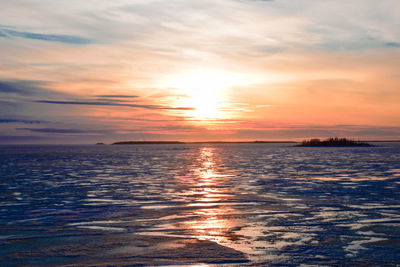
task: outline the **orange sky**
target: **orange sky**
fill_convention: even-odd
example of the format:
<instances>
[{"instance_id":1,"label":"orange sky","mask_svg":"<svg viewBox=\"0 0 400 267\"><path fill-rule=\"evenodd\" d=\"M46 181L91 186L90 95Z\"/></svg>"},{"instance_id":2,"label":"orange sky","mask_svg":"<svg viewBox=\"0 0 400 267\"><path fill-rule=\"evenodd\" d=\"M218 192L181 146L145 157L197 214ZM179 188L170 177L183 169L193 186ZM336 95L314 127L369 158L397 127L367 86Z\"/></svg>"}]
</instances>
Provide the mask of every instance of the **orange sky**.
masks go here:
<instances>
[{"instance_id":1,"label":"orange sky","mask_svg":"<svg viewBox=\"0 0 400 267\"><path fill-rule=\"evenodd\" d=\"M0 58L0 143L79 143L110 142L124 140L300 140L304 138L338 136L366 139L400 139L400 26L400 2L392 0L380 2L370 0L310 2L305 0L257 1L222 0L218 1L125 1L55 1L45 0L38 2L20 0L1 3Z\"/></svg>"}]
</instances>

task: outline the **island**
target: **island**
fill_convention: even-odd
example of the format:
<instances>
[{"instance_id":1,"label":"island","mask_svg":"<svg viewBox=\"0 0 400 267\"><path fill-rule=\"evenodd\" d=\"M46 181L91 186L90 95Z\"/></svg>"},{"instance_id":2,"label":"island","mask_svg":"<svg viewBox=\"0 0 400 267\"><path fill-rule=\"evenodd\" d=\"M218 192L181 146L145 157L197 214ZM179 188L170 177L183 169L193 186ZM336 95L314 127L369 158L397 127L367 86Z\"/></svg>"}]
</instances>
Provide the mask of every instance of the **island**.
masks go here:
<instances>
[{"instance_id":1,"label":"island","mask_svg":"<svg viewBox=\"0 0 400 267\"><path fill-rule=\"evenodd\" d=\"M307 140L302 141L302 143L296 146L305 147L346 147L350 146L352 147L354 146L359 147L372 146L371 144L364 142L351 140L346 138L340 138L334 137L336 138L329 138L324 140L316 139L318 138Z\"/></svg>"},{"instance_id":2,"label":"island","mask_svg":"<svg viewBox=\"0 0 400 267\"><path fill-rule=\"evenodd\" d=\"M121 141L119 142L115 142L111 144L114 145L132 145L149 144L184 144L184 142L176 141Z\"/></svg>"},{"instance_id":3,"label":"island","mask_svg":"<svg viewBox=\"0 0 400 267\"><path fill-rule=\"evenodd\" d=\"M297 143L294 141L194 141L190 142L174 141L118 141L120 142L115 142L111 144L114 145L132 145L153 144L253 144L272 143Z\"/></svg>"}]
</instances>

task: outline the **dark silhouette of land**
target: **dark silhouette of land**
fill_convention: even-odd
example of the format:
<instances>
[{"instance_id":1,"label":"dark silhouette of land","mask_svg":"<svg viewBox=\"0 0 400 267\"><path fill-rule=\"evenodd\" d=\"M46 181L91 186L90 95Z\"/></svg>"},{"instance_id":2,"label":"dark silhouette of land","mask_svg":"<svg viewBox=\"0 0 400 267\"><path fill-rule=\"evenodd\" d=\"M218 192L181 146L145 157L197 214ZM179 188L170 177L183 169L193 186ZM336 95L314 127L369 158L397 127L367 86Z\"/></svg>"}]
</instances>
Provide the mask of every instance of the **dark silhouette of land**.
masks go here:
<instances>
[{"instance_id":1,"label":"dark silhouette of land","mask_svg":"<svg viewBox=\"0 0 400 267\"><path fill-rule=\"evenodd\" d=\"M130 145L147 144L184 144L184 142L174 141L123 141L119 142L114 142L113 145Z\"/></svg>"},{"instance_id":2,"label":"dark silhouette of land","mask_svg":"<svg viewBox=\"0 0 400 267\"><path fill-rule=\"evenodd\" d=\"M228 144L241 143L245 144L258 143L297 143L294 141L198 141L196 142L185 142L188 144L217 144L221 143L222 144L226 143Z\"/></svg>"},{"instance_id":3,"label":"dark silhouette of land","mask_svg":"<svg viewBox=\"0 0 400 267\"><path fill-rule=\"evenodd\" d=\"M340 138L334 137L336 138L329 138L325 140L315 139L305 140L299 145L297 146L306 147L330 147L334 146L334 147L355 146L371 146L369 143L365 142L351 140L344 138Z\"/></svg>"},{"instance_id":4,"label":"dark silhouette of land","mask_svg":"<svg viewBox=\"0 0 400 267\"><path fill-rule=\"evenodd\" d=\"M316 138L302 141L298 146L305 147L311 147L309 146L318 147L326 147L335 146L339 147L344 146L374 146L367 142L400 142L400 140L379 140L357 141L345 138L330 138L323 140ZM120 141L112 143L112 145L135 145L158 144L246 144L279 143L300 143L296 141L279 140L281 141L267 141L257 140L255 141L194 141L190 142L176 141ZM98 143L95 145L100 145L104 143Z\"/></svg>"},{"instance_id":5,"label":"dark silhouette of land","mask_svg":"<svg viewBox=\"0 0 400 267\"><path fill-rule=\"evenodd\" d=\"M247 144L256 143L298 143L294 141L203 141L191 142L171 141L121 141L119 142L115 142L111 144L114 145L131 145L152 144L217 144L244 143L249 143Z\"/></svg>"}]
</instances>

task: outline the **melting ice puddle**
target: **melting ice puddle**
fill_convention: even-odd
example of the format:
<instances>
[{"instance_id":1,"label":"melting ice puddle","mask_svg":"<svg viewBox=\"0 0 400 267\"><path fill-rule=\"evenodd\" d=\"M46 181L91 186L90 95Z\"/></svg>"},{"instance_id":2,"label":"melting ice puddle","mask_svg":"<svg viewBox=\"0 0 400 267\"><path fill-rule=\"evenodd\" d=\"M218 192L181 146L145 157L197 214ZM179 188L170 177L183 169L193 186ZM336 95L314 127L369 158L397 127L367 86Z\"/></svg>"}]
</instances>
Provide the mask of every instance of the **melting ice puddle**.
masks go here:
<instances>
[{"instance_id":1,"label":"melting ice puddle","mask_svg":"<svg viewBox=\"0 0 400 267\"><path fill-rule=\"evenodd\" d=\"M170 216L166 216L158 218L152 218L140 219L136 219L134 220L138 222L155 221L163 221L167 220L182 219L187 219L185 220L191 219L195 217L197 217L197 215L168 215Z\"/></svg>"},{"instance_id":2,"label":"melting ice puddle","mask_svg":"<svg viewBox=\"0 0 400 267\"><path fill-rule=\"evenodd\" d=\"M113 250L108 253L113 254L131 254L129 255L135 254L139 255L143 253L148 253L146 252L152 251L168 249L175 249L184 248L186 245L182 242L176 241L172 241L174 242L164 242L149 246L136 246L130 245L121 247Z\"/></svg>"},{"instance_id":3,"label":"melting ice puddle","mask_svg":"<svg viewBox=\"0 0 400 267\"><path fill-rule=\"evenodd\" d=\"M191 207L204 206L206 207L211 206L251 206L260 205L260 203L254 202L213 202L209 203L190 203L185 206L187 206Z\"/></svg>"},{"instance_id":4,"label":"melting ice puddle","mask_svg":"<svg viewBox=\"0 0 400 267\"><path fill-rule=\"evenodd\" d=\"M19 237L19 235L0 235L0 240L5 240L11 238Z\"/></svg>"},{"instance_id":5,"label":"melting ice puddle","mask_svg":"<svg viewBox=\"0 0 400 267\"><path fill-rule=\"evenodd\" d=\"M108 224L123 223L128 221L120 221L108 220L106 221L90 221L84 222L72 223L66 224L69 226L77 226L82 225L99 224Z\"/></svg>"},{"instance_id":6,"label":"melting ice puddle","mask_svg":"<svg viewBox=\"0 0 400 267\"><path fill-rule=\"evenodd\" d=\"M113 227L97 226L81 225L82 226L78 226L78 228L88 229L97 230L108 231L119 232L123 232L127 231L127 229L118 227Z\"/></svg>"},{"instance_id":7,"label":"melting ice puddle","mask_svg":"<svg viewBox=\"0 0 400 267\"><path fill-rule=\"evenodd\" d=\"M362 209L385 209L396 208L400 208L400 205L385 205L373 203L367 203L363 205L349 205L347 206L351 208Z\"/></svg>"},{"instance_id":8,"label":"melting ice puddle","mask_svg":"<svg viewBox=\"0 0 400 267\"><path fill-rule=\"evenodd\" d=\"M344 246L344 250L348 252L346 255L348 257L352 257L358 254L360 250L366 250L367 248L361 245L366 244L381 241L388 240L387 238L369 237L368 239L358 240L351 241L348 246Z\"/></svg>"},{"instance_id":9,"label":"melting ice puddle","mask_svg":"<svg viewBox=\"0 0 400 267\"><path fill-rule=\"evenodd\" d=\"M161 209L174 208L181 207L181 205L146 205L144 206L139 207L142 209Z\"/></svg>"},{"instance_id":10,"label":"melting ice puddle","mask_svg":"<svg viewBox=\"0 0 400 267\"><path fill-rule=\"evenodd\" d=\"M53 217L50 216L45 216L41 217L37 217L26 219L18 220L10 222L12 223L28 222L37 221L45 220Z\"/></svg>"}]
</instances>

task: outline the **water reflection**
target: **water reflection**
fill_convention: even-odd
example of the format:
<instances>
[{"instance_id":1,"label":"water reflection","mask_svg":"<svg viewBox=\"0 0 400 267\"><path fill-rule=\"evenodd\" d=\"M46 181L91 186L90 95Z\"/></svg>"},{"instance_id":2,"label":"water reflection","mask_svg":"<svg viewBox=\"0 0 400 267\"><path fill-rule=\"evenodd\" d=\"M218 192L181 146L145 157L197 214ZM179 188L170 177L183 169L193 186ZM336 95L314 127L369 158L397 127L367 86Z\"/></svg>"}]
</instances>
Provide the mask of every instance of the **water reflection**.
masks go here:
<instances>
[{"instance_id":1,"label":"water reflection","mask_svg":"<svg viewBox=\"0 0 400 267\"><path fill-rule=\"evenodd\" d=\"M178 227L182 229L191 237L201 240L205 240L215 242L222 245L228 246L234 240L238 239L233 230L240 228L240 220L232 218L232 215L239 212L229 202L229 198L233 195L235 188L231 186L230 181L231 175L223 174L218 171L218 165L216 161L217 156L213 147L205 147L200 149L199 155L196 159L197 163L194 168L189 171L191 175L184 176L186 187L182 194L196 196L187 203L187 207L196 207L190 211L189 220L179 223ZM192 180L187 178L194 175Z\"/></svg>"},{"instance_id":2,"label":"water reflection","mask_svg":"<svg viewBox=\"0 0 400 267\"><path fill-rule=\"evenodd\" d=\"M22 262L28 265L133 265L160 265L227 262L232 263L250 261L249 265L268 266L298 266L302 264L350 266L366 263L375 266L395 265L398 261L398 251L400 208L398 193L400 189L400 145L351 149L317 149L287 148L282 146L231 144L193 145L176 146L92 147L59 148L55 147L25 148L26 152L7 152L7 148L1 147L0 177L5 177L0 185L4 188L1 195L0 238L0 262L10 260L3 265L16 266Z\"/></svg>"}]
</instances>

